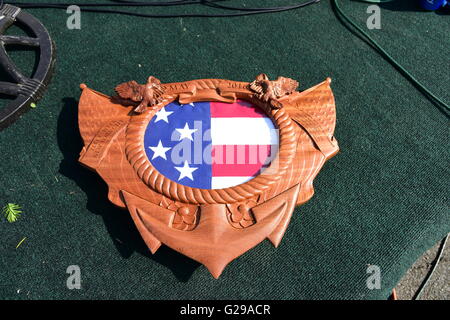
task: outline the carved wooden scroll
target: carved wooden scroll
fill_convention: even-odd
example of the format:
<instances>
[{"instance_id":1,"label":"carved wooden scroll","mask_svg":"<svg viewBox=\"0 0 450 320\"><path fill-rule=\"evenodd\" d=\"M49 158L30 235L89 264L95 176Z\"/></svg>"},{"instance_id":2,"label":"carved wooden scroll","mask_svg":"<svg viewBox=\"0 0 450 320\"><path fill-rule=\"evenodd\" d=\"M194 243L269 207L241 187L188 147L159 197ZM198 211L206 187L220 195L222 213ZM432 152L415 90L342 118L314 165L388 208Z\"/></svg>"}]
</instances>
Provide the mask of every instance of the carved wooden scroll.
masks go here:
<instances>
[{"instance_id":1,"label":"carved wooden scroll","mask_svg":"<svg viewBox=\"0 0 450 320\"><path fill-rule=\"evenodd\" d=\"M118 96L110 97L81 85L83 91L79 105L79 126L84 144L79 161L102 177L109 186L108 199L117 206L128 209L146 244L153 254L163 244L205 265L216 279L228 263L267 238L278 247L291 218L294 207L309 200L313 194L313 180L325 162L339 151L337 142L333 135L336 117L334 100L329 79L303 92L296 91L298 84L295 80L281 77L272 82L262 73L252 83L215 79L207 79L165 84L151 76L144 86L132 81L118 85L116 89ZM218 164L221 152L234 161L240 157L237 150L241 150L242 162ZM264 155L265 161L250 162L254 151ZM252 171L245 177L240 173L243 169ZM234 146L222 145L229 138ZM266 124L270 130L262 128L260 124ZM231 148L237 153L229 157ZM270 157L265 153L270 148Z\"/></svg>"}]
</instances>

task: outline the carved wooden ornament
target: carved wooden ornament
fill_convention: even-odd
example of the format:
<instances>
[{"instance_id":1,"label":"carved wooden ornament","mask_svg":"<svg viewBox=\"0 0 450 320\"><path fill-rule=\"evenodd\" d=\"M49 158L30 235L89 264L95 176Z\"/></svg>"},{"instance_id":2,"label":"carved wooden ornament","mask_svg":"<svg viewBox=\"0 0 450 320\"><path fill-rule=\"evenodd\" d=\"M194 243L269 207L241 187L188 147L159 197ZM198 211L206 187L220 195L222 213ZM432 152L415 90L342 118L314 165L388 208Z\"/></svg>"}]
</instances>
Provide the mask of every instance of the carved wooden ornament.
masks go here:
<instances>
[{"instance_id":1,"label":"carved wooden ornament","mask_svg":"<svg viewBox=\"0 0 450 320\"><path fill-rule=\"evenodd\" d=\"M156 252L162 243L206 266L214 277L218 278L228 263L267 238L278 247L291 218L294 207L309 200L313 194L313 180L325 162L338 152L338 144L333 135L336 119L334 98L330 86L330 79L302 92L296 91L298 84L296 80L280 77L274 82L262 73L252 83L215 79L206 79L164 84L154 77L150 77L144 86L132 81L116 86L117 96L111 97L88 88L83 84L79 107L79 128L84 143L79 162L98 173L107 183L109 190L108 199L116 205L128 209L140 233L152 253Z\"/></svg>"}]
</instances>

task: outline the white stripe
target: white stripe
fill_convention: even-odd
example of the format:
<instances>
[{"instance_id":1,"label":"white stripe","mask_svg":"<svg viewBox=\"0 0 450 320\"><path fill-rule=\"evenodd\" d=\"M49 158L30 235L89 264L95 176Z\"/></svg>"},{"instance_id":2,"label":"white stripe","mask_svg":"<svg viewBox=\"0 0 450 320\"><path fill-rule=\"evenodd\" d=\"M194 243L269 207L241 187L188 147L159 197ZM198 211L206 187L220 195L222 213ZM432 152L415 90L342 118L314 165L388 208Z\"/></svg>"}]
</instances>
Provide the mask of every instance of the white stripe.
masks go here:
<instances>
[{"instance_id":1,"label":"white stripe","mask_svg":"<svg viewBox=\"0 0 450 320\"><path fill-rule=\"evenodd\" d=\"M235 186L241 184L250 180L255 177L233 177L227 176L225 177L212 177L212 189L220 189Z\"/></svg>"},{"instance_id":2,"label":"white stripe","mask_svg":"<svg viewBox=\"0 0 450 320\"><path fill-rule=\"evenodd\" d=\"M278 143L279 134L270 118L211 118L211 137L213 145L277 145Z\"/></svg>"}]
</instances>

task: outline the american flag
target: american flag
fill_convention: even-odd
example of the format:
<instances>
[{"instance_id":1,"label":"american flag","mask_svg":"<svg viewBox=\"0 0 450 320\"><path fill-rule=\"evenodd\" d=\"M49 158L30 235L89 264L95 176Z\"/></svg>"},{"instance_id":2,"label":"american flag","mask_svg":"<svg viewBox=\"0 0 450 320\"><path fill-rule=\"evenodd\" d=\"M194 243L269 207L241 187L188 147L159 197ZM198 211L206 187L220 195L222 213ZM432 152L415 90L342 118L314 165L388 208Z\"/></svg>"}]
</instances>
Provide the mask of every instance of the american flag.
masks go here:
<instances>
[{"instance_id":1,"label":"american flag","mask_svg":"<svg viewBox=\"0 0 450 320\"><path fill-rule=\"evenodd\" d=\"M259 108L245 101L238 100L234 103L208 102L198 102L187 104L172 102L158 111L149 123L145 132L144 141L147 157L155 168L166 177L183 185L203 189L220 189L241 184L257 176L268 166L278 150L278 133L271 119L264 114Z\"/></svg>"}]
</instances>

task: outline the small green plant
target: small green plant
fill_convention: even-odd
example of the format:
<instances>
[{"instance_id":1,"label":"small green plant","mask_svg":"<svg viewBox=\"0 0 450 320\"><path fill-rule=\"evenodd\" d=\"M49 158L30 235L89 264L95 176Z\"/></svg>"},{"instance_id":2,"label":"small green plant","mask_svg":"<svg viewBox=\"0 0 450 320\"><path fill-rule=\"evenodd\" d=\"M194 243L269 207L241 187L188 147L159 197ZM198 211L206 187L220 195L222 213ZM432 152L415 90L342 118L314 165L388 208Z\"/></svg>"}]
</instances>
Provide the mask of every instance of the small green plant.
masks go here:
<instances>
[{"instance_id":1,"label":"small green plant","mask_svg":"<svg viewBox=\"0 0 450 320\"><path fill-rule=\"evenodd\" d=\"M32 103L31 102L30 107L34 109L35 108L37 107L36 103Z\"/></svg>"},{"instance_id":2,"label":"small green plant","mask_svg":"<svg viewBox=\"0 0 450 320\"><path fill-rule=\"evenodd\" d=\"M21 214L22 213L21 208L19 205L12 203L8 203L7 205L3 207L2 214L4 215L8 222L12 223L17 221Z\"/></svg>"}]
</instances>

